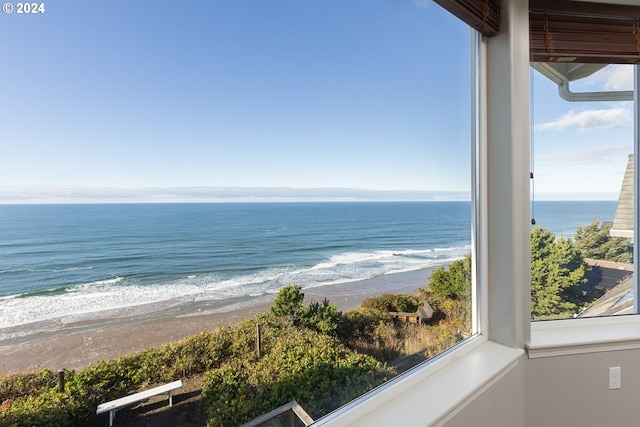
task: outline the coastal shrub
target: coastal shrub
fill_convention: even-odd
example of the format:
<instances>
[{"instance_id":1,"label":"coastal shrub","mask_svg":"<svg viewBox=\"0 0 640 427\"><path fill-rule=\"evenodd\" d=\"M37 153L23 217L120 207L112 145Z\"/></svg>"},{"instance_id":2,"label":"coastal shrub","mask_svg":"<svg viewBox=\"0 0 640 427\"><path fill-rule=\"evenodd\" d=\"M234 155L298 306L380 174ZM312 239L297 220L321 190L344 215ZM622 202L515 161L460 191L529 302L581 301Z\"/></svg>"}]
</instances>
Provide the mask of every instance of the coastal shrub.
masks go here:
<instances>
[{"instance_id":1,"label":"coastal shrub","mask_svg":"<svg viewBox=\"0 0 640 427\"><path fill-rule=\"evenodd\" d=\"M257 358L256 344L257 336L257 325L260 325L261 337L261 350L263 354L268 353L273 345L281 336L286 334L289 329L294 327L294 322L289 316L283 317L276 316L270 313L265 313L253 317L235 325L233 328L229 328L227 332L231 343L228 357L224 360L239 359L244 359L253 360Z\"/></svg>"},{"instance_id":2,"label":"coastal shrub","mask_svg":"<svg viewBox=\"0 0 640 427\"><path fill-rule=\"evenodd\" d=\"M231 355L232 339L227 327L217 332L202 332L197 335L153 349L107 361L101 361L88 367L74 375L69 383L68 387L84 398L92 405L121 396L126 392L149 386L153 384L171 381L187 376L203 372L219 365Z\"/></svg>"},{"instance_id":3,"label":"coastal shrub","mask_svg":"<svg viewBox=\"0 0 640 427\"><path fill-rule=\"evenodd\" d=\"M198 334L173 343L165 344L148 356L149 359L155 359L157 367L162 374L156 380L172 381L183 377L201 373L218 366L225 360L232 357L233 338L230 332L231 328L225 327L214 332L203 331Z\"/></svg>"},{"instance_id":4,"label":"coastal shrub","mask_svg":"<svg viewBox=\"0 0 640 427\"><path fill-rule=\"evenodd\" d=\"M223 328L216 332L203 332L197 335L153 349L107 361L101 361L79 371L67 371L65 393L58 393L58 375L48 370L33 373L5 376L0 381L0 426L54 426L83 425L97 404L116 398L153 384L166 382L205 371L217 367L234 355L233 350L234 328Z\"/></svg>"},{"instance_id":5,"label":"coastal shrub","mask_svg":"<svg viewBox=\"0 0 640 427\"><path fill-rule=\"evenodd\" d=\"M435 325L413 325L395 324L380 310L361 308L342 314L326 300L297 310L297 318L266 313L249 319L234 326L200 334L153 349L107 361L101 361L79 371L66 371L67 384L65 393L58 393L57 375L50 371L9 376L0 379L0 426L49 426L84 425L97 404L158 384L199 373L206 372L203 388L210 425L237 425L292 400L298 401L314 418L338 407L395 375L398 370L384 366L383 362L393 362L410 352L422 351L423 357L431 357L459 340L462 322L450 318ZM260 324L262 359L258 360L256 349L256 324ZM448 309L453 315L461 301L451 300ZM409 300L401 296L397 301Z\"/></svg>"},{"instance_id":6,"label":"coastal shrub","mask_svg":"<svg viewBox=\"0 0 640 427\"><path fill-rule=\"evenodd\" d=\"M400 312L415 313L420 306L420 302L417 296L409 294L395 294L385 293L385 294L375 297L365 299L361 304L360 307L385 312Z\"/></svg>"},{"instance_id":7,"label":"coastal shrub","mask_svg":"<svg viewBox=\"0 0 640 427\"><path fill-rule=\"evenodd\" d=\"M361 353L370 355L381 361L393 364L401 363L400 359L406 359L410 357L417 363L422 360L429 359L454 345L470 332L471 326L469 305L466 299L437 298L432 294L428 294L432 305L440 315L434 317L438 320L425 324L411 324L395 322L380 310L378 302L373 298L356 309L346 311L344 315L345 330L339 335L342 342L349 348ZM389 300L386 296L382 301Z\"/></svg>"},{"instance_id":8,"label":"coastal shrub","mask_svg":"<svg viewBox=\"0 0 640 427\"><path fill-rule=\"evenodd\" d=\"M321 303L313 302L307 306L303 306L304 299L304 295L298 285L291 285L281 288L269 312L277 318L285 318L290 320L297 325L302 325L316 330L323 333L332 334L336 334L341 327L343 322L342 313L325 298Z\"/></svg>"},{"instance_id":9,"label":"coastal shrub","mask_svg":"<svg viewBox=\"0 0 640 427\"><path fill-rule=\"evenodd\" d=\"M448 266L448 269L443 266L433 271L429 279L428 290L421 289L421 292L428 296L430 292L440 299L455 299L466 300L471 297L472 282L471 261L471 253L460 260L456 260Z\"/></svg>"},{"instance_id":10,"label":"coastal shrub","mask_svg":"<svg viewBox=\"0 0 640 427\"><path fill-rule=\"evenodd\" d=\"M52 427L82 425L89 415L90 409L86 402L68 393L60 393L56 390L51 389L35 394L16 399L5 399L0 405L0 425L9 427L48 426Z\"/></svg>"},{"instance_id":11,"label":"coastal shrub","mask_svg":"<svg viewBox=\"0 0 640 427\"><path fill-rule=\"evenodd\" d=\"M341 312L325 298L322 303L312 302L309 306L304 308L302 312L302 324L307 327L314 329L322 333L334 335L338 333L343 326L344 320Z\"/></svg>"},{"instance_id":12,"label":"coastal shrub","mask_svg":"<svg viewBox=\"0 0 640 427\"><path fill-rule=\"evenodd\" d=\"M369 339L373 334L378 325L389 319L387 315L380 311L362 307L346 311L343 316L343 327L341 330L340 337L343 342L347 344L356 340Z\"/></svg>"},{"instance_id":13,"label":"coastal shrub","mask_svg":"<svg viewBox=\"0 0 640 427\"><path fill-rule=\"evenodd\" d=\"M69 426L81 424L87 417L90 410L86 401L67 389L65 393L59 393L58 375L49 370L43 370L36 373L16 374L3 377L0 381L0 425L13 427L32 426ZM74 371L67 371L67 378L72 378Z\"/></svg>"},{"instance_id":14,"label":"coastal shrub","mask_svg":"<svg viewBox=\"0 0 640 427\"><path fill-rule=\"evenodd\" d=\"M0 402L35 393L40 393L58 386L58 375L50 370L43 370L35 373L22 373L4 376L0 381Z\"/></svg>"},{"instance_id":15,"label":"coastal shrub","mask_svg":"<svg viewBox=\"0 0 640 427\"><path fill-rule=\"evenodd\" d=\"M135 368L126 366L126 364L131 358L122 359L106 361L101 361L82 370L74 375L71 381L68 382L67 387L74 395L82 397L90 405L94 405L99 403L103 400L110 400L119 396L125 391L134 387L135 383L131 380L129 372Z\"/></svg>"},{"instance_id":16,"label":"coastal shrub","mask_svg":"<svg viewBox=\"0 0 640 427\"><path fill-rule=\"evenodd\" d=\"M340 333L341 340L348 348L371 356L381 361L388 362L402 355L404 324L395 324L389 316L382 310L374 308L377 304L365 301L358 309L348 310L344 315L344 333Z\"/></svg>"},{"instance_id":17,"label":"coastal shrub","mask_svg":"<svg viewBox=\"0 0 640 427\"><path fill-rule=\"evenodd\" d=\"M411 357L418 362L429 359L439 354L443 351L455 345L463 339L465 332L469 331L469 325L465 322L458 319L446 319L432 325L421 325L405 323L397 324L383 322L378 324L370 336L349 341L347 346L360 353L367 354L389 364L394 367L404 359Z\"/></svg>"},{"instance_id":18,"label":"coastal shrub","mask_svg":"<svg viewBox=\"0 0 640 427\"><path fill-rule=\"evenodd\" d=\"M290 327L259 362L233 361L205 374L202 390L210 426L227 425L239 425L290 401L295 400L314 418L329 412L383 382L395 374L374 358L348 350L335 338L304 327L298 328Z\"/></svg>"},{"instance_id":19,"label":"coastal shrub","mask_svg":"<svg viewBox=\"0 0 640 427\"><path fill-rule=\"evenodd\" d=\"M301 287L297 285L289 285L280 289L270 310L273 315L280 317L288 317L293 320L297 321L303 306L304 295L301 291Z\"/></svg>"}]
</instances>

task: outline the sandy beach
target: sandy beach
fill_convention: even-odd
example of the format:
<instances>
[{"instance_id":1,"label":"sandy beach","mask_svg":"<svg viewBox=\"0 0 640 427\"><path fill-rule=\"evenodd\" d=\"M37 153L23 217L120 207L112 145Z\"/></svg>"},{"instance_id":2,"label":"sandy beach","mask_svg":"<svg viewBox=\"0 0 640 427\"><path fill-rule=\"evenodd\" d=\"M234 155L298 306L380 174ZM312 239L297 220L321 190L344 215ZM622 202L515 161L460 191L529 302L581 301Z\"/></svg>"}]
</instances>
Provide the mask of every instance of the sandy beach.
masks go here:
<instances>
[{"instance_id":1,"label":"sandy beach","mask_svg":"<svg viewBox=\"0 0 640 427\"><path fill-rule=\"evenodd\" d=\"M47 368L56 371L61 368L78 369L99 361L110 359L151 348L224 325L232 324L262 312L268 311L271 304L271 298L247 307L240 307L228 311L201 314L196 311L177 315L160 313L151 318L114 319L86 324L67 324L49 333L35 334L21 342L7 345L0 344L0 374L35 371ZM304 289L306 304L327 298L342 311L357 307L366 298L386 293L415 292L417 288L424 286L431 269L392 274L350 283Z\"/></svg>"}]
</instances>

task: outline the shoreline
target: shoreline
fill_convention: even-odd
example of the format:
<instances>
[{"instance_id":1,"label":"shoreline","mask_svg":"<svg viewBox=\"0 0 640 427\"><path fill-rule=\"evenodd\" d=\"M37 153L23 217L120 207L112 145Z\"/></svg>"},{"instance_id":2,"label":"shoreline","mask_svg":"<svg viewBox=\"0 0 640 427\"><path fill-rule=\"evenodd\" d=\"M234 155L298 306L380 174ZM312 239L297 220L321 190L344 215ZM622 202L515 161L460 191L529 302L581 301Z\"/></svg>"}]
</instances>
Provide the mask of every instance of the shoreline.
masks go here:
<instances>
[{"instance_id":1,"label":"shoreline","mask_svg":"<svg viewBox=\"0 0 640 427\"><path fill-rule=\"evenodd\" d=\"M120 318L91 322L81 322L65 325L56 330L34 334L14 344L0 345L0 375L38 371L44 369L80 369L102 360L109 360L155 347L222 326L233 324L269 310L275 295L260 299L250 306L237 307L232 305L230 310L205 313L198 312L196 303L186 307L177 315L170 310L159 313L153 317L141 318ZM426 286L426 281L434 268L391 274L349 283L306 288L301 291L305 294L305 306L312 302L319 302L326 298L341 311L357 308L364 299L387 293L412 293Z\"/></svg>"}]
</instances>

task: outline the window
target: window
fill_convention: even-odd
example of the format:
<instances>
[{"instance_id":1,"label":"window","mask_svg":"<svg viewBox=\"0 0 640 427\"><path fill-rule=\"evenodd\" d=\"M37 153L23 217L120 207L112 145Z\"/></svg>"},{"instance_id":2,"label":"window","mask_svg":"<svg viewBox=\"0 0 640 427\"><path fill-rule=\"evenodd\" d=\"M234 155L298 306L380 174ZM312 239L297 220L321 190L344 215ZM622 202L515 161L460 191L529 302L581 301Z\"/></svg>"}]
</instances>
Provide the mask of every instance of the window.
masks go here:
<instances>
[{"instance_id":1,"label":"window","mask_svg":"<svg viewBox=\"0 0 640 427\"><path fill-rule=\"evenodd\" d=\"M241 1L158 5L150 0L116 7L114 2L54 5L30 21L8 13L0 34L22 43L7 49L7 67L0 71L0 89L5 95L0 110L7 124L0 129L1 148L10 156L0 156L0 181L12 183L0 193L1 258L11 264L0 272L0 341L25 351L12 359L17 369L39 367L79 369L93 360L41 359L38 345L45 341L65 344L71 329L93 345L132 337L127 325L139 327L143 347L246 317L250 320L210 340L225 346L205 369L180 359L214 344L194 345L162 360L180 363L152 374L173 376L202 374L209 416L240 417L215 419L211 424L236 425L289 403L277 399L296 400L314 419L437 356L480 331L476 273L479 176L477 139L479 46L471 46L469 27L435 4L418 1L373 2L362 1ZM103 358L118 357L130 348L92 347ZM148 324L176 333L154 342ZM146 372L131 388L166 379ZM215 400L220 388L236 394L228 401ZM26 125L27 117L41 117L38 127ZM257 311L269 313L263 317L250 317Z\"/></svg>"},{"instance_id":2,"label":"window","mask_svg":"<svg viewBox=\"0 0 640 427\"><path fill-rule=\"evenodd\" d=\"M558 318L603 316L635 313L634 302L635 293L633 260L634 246L634 148L633 65L572 64L568 67L537 63L532 74L533 112L532 151L532 280L532 317L537 320ZM562 84L551 79L558 79L558 72L571 70L575 75Z\"/></svg>"}]
</instances>

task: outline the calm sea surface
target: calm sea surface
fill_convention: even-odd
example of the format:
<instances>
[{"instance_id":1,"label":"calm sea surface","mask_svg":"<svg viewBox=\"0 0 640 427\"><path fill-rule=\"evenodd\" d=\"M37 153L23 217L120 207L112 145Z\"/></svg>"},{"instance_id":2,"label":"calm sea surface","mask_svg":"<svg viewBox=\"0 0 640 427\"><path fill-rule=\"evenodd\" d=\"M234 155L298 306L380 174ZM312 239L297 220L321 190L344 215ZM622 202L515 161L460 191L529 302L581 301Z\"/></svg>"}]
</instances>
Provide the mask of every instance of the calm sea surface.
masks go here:
<instances>
[{"instance_id":1,"label":"calm sea surface","mask_svg":"<svg viewBox=\"0 0 640 427\"><path fill-rule=\"evenodd\" d=\"M373 202L369 203L258 203L66 205L0 205L0 340L13 336L8 331L24 325L55 319L61 323L175 309L186 304L200 304L210 310L223 310L242 305L254 298L275 293L284 285L297 284L305 288L351 282L387 275L439 266L460 258L470 251L470 204L466 202ZM535 202L536 224L567 237L572 236L577 226L587 224L596 216L602 221L613 221L616 202Z\"/></svg>"}]
</instances>

